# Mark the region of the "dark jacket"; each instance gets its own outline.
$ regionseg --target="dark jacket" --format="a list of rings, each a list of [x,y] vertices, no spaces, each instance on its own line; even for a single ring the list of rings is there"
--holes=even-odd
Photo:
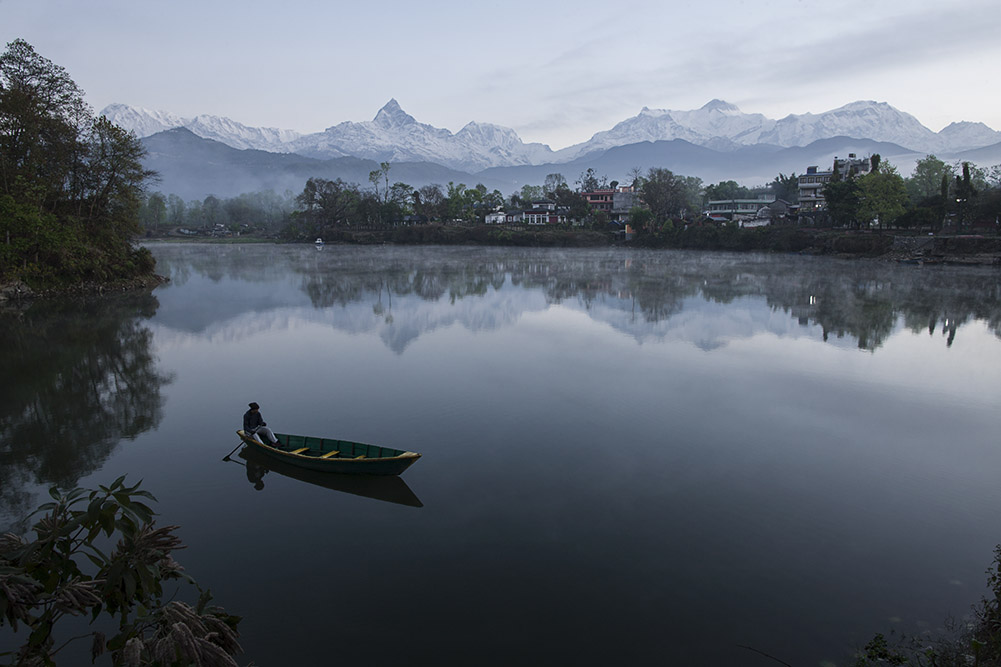
[[[266,425],[260,412],[251,409],[246,412],[243,417],[243,430],[248,433],[255,433],[258,428]]]

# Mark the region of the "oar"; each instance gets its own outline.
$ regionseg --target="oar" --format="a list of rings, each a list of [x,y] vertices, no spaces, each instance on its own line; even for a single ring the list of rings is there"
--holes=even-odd
[[[244,441],[241,441],[231,452],[224,457],[223,457],[222,461],[229,461],[232,454],[237,451],[240,447],[244,445]]]

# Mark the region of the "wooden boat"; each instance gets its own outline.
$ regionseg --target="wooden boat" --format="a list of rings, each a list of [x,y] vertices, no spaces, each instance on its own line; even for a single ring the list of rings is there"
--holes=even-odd
[[[236,432],[241,440],[272,458],[298,467],[316,471],[349,474],[388,475],[399,475],[422,456],[418,453],[344,440],[276,433],[278,447],[265,445],[241,429]]]
[[[302,482],[336,491],[386,502],[414,507],[423,507],[422,502],[401,477],[393,475],[361,475],[321,472],[301,468],[271,457],[266,454],[258,447],[245,446],[237,455],[248,463],[248,478],[264,487],[263,479],[266,472],[270,472]]]

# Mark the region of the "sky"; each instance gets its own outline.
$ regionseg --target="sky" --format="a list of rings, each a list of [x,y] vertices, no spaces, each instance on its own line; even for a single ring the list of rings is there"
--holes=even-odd
[[[228,117],[246,125],[316,132],[341,122],[370,120],[391,97],[419,121],[456,132],[470,120],[514,128],[524,140],[545,143],[556,149],[584,141],[647,108],[694,110],[715,97],[772,118],[826,111],[857,100],[885,101],[936,131],[954,121],[979,121],[1001,131],[1001,0],[861,0],[593,1],[510,0],[501,4],[452,0],[412,1],[239,0],[0,0],[0,43],[23,37],[43,56],[66,68],[97,112],[114,101],[189,116],[207,114]]]

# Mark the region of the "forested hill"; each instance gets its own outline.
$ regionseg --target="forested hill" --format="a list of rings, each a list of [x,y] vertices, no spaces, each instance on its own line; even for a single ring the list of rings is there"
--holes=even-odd
[[[138,215],[145,184],[154,174],[143,166],[145,151],[138,138],[92,112],[79,88],[64,69],[40,55],[23,39],[9,43],[0,58],[0,285],[21,282],[33,288],[62,288],[87,283],[102,284],[153,275],[154,261],[149,251],[133,247],[132,240],[139,232]]]

